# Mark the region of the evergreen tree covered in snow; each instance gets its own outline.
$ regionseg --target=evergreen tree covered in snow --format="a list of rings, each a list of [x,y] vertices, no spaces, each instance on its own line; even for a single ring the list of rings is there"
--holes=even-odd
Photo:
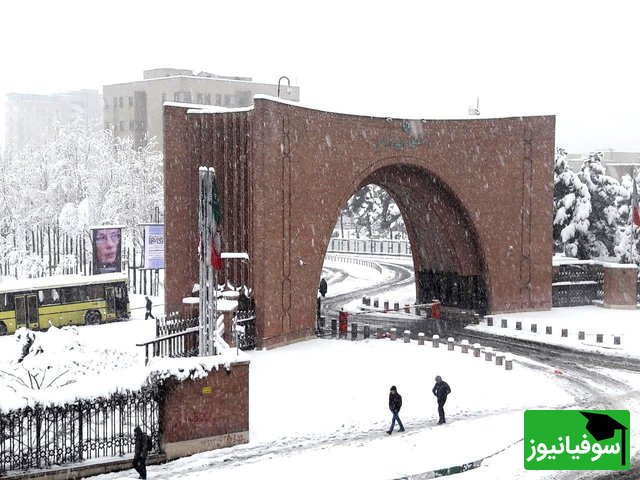
[[[629,192],[614,178],[606,175],[606,169],[602,162],[604,156],[599,152],[590,154],[584,162],[578,175],[581,182],[587,186],[591,197],[591,212],[589,216],[589,227],[588,242],[591,258],[612,256],[617,242],[618,230],[628,218],[628,214],[624,215],[626,208],[622,212],[620,206],[628,204]]]
[[[567,156],[564,150],[558,149],[555,157],[554,178],[554,212],[553,229],[554,251],[558,253],[564,252],[571,256],[583,259],[590,258],[589,228],[590,224],[589,217],[591,213],[591,196],[588,188],[570,168],[567,162]]]

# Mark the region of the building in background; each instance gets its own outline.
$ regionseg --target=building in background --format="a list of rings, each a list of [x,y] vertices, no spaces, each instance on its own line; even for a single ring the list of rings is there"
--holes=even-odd
[[[144,71],[143,80],[103,86],[104,110],[104,127],[110,129],[119,137],[132,136],[139,147],[155,136],[159,150],[163,149],[163,117],[162,106],[166,101],[186,103],[212,105],[230,108],[247,107],[253,105],[253,96],[258,93],[278,97],[278,84],[255,83],[248,77],[219,76],[205,72],[195,74],[190,70],[162,68]],[[280,98],[292,101],[299,101],[299,87],[290,86],[285,81],[280,87]]]
[[[640,169],[640,152],[619,152],[610,149],[606,150],[599,150],[603,155],[603,163],[606,168],[606,174],[620,181],[625,174],[631,175],[633,168]],[[584,161],[588,158],[589,154],[567,154],[567,161],[573,172],[579,172]]]
[[[94,125],[99,129],[102,124],[102,100],[98,90],[83,89],[79,91],[71,91],[47,95],[23,93],[11,93],[7,94],[5,113],[5,137],[6,145],[11,148],[20,148],[29,142],[36,142],[43,138],[48,130],[56,123],[69,123],[80,117],[89,125]]]

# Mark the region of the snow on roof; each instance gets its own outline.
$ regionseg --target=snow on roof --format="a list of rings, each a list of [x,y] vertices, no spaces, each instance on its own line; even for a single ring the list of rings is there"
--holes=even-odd
[[[23,291],[32,291],[47,288],[58,288],[79,285],[95,284],[119,282],[128,281],[127,273],[117,272],[104,274],[87,276],[79,275],[62,275],[30,279],[14,280],[0,284],[0,293]]]

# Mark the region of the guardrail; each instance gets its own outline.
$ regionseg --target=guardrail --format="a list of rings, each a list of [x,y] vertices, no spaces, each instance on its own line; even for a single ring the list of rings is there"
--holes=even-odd
[[[326,261],[334,261],[339,262],[359,265],[375,269],[380,273],[382,273],[382,267],[376,262],[371,261],[360,258],[349,257],[345,255],[327,254],[325,258]]]
[[[369,254],[403,256],[412,256],[410,242],[405,240],[363,239],[355,239],[331,238],[328,247],[328,252],[333,252]]]

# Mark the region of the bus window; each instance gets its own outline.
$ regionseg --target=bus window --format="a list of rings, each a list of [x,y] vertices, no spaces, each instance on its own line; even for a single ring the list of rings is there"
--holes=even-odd
[[[43,290],[39,290],[38,293],[38,298],[41,305],[44,304],[44,292]]]
[[[13,311],[15,308],[14,297],[15,293],[7,293],[2,295],[2,297],[0,305],[2,311]]]
[[[60,296],[57,289],[55,289],[55,288],[51,290],[51,293],[52,303],[59,303],[60,301]]]
[[[87,294],[89,299],[94,300],[99,299],[103,299],[104,297],[104,287],[101,285],[88,285],[84,288],[86,288]]]

